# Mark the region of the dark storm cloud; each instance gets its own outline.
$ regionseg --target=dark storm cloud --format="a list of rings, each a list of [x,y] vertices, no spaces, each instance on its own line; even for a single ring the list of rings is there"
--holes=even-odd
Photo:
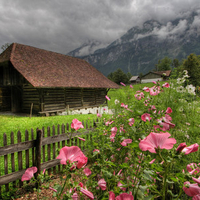
[[[119,37],[132,27],[136,25],[141,25],[144,21],[152,19],[167,23],[167,21],[182,16],[187,15],[199,7],[199,0],[131,0],[48,0],[1,0],[0,5],[1,18],[0,19],[0,25],[1,29],[0,34],[0,45],[8,43],[16,42],[41,48],[62,53],[66,53],[78,47],[88,40],[100,41],[102,47],[110,43]],[[170,23],[160,31],[160,35],[166,35],[165,31],[170,31]],[[185,25],[185,22],[180,22],[179,29],[184,29]],[[193,25],[198,24],[200,18],[197,17]]]

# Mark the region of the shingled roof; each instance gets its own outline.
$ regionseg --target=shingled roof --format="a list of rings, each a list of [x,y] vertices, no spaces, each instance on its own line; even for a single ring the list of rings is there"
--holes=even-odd
[[[165,74],[165,76],[170,76],[171,70],[166,70],[168,71],[155,71],[151,73],[153,73],[161,75]]]
[[[29,46],[16,43],[12,43],[0,56],[0,62],[10,61],[16,70],[21,73],[23,77],[35,87],[65,87],[88,88],[118,88],[119,86],[115,83],[111,81],[100,72],[84,60],[77,58],[53,52]]]

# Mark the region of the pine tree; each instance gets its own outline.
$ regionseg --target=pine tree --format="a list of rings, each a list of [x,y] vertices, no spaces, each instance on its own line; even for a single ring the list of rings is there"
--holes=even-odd
[[[183,64],[183,68],[188,71],[188,75],[190,76],[189,79],[189,83],[195,86],[200,86],[200,61],[199,57],[194,54],[190,54],[187,58],[188,59],[184,60]]]
[[[171,70],[171,66],[172,62],[170,58],[166,57],[164,58],[163,59],[158,61],[158,64],[156,64],[156,71],[162,71]]]

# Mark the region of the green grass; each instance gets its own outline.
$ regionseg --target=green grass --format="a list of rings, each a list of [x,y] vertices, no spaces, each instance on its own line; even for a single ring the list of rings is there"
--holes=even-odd
[[[76,114],[78,115],[55,116],[45,117],[31,117],[33,118],[25,117],[10,116],[4,115],[0,115],[0,147],[1,145],[2,147],[3,143],[2,137],[5,132],[9,137],[11,132],[12,132],[16,135],[19,130],[24,136],[25,131],[31,132],[31,128],[35,133],[37,128],[42,129],[44,126],[45,130],[48,127],[52,128],[53,124],[56,128],[58,124],[60,125],[69,123],[69,125],[70,125],[73,119],[76,118],[80,121],[84,121],[90,123],[92,123],[94,119],[98,117],[94,114],[84,115],[80,115]],[[109,117],[105,115],[104,113],[104,117]]]
[[[25,117],[20,117],[12,116],[0,115],[0,125],[1,129],[0,130],[0,134],[5,133],[10,133],[11,131],[16,132],[18,131],[25,132],[26,129],[29,130],[32,128],[35,130],[37,128],[48,127],[48,126],[52,127],[54,125],[62,124],[71,123],[74,118],[76,118],[80,121],[84,121],[91,120],[96,118],[96,115],[91,115],[93,114],[89,115],[71,115],[61,116],[41,117],[31,117],[33,118]]]

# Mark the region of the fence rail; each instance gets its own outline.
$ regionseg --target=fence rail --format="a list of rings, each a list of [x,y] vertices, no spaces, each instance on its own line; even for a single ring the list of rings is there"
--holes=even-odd
[[[96,123],[98,119],[92,123],[92,125],[82,122],[86,129],[84,132],[75,132],[71,135],[69,132],[69,124],[64,125],[64,124],[57,126],[57,132],[54,125],[51,130],[48,126],[47,130],[47,134],[45,134],[45,129],[37,130],[37,136],[34,140],[34,133],[32,128],[30,135],[27,130],[25,133],[25,141],[22,142],[22,134],[18,130],[17,137],[17,142],[18,143],[14,144],[14,134],[15,133],[11,132],[10,137],[10,144],[8,144],[8,137],[4,132],[3,139],[3,147],[0,147],[0,192],[4,191],[8,191],[11,183],[13,187],[22,187],[24,183],[20,180],[26,169],[32,166],[36,166],[38,169],[38,173],[45,169],[48,171],[48,174],[54,173],[61,172],[64,167],[60,165],[60,161],[56,159],[56,155],[58,155],[58,149],[65,146],[76,145],[83,149],[82,150],[87,148],[83,141],[79,140],[76,136],[81,135],[86,135],[84,136],[89,142],[92,130],[94,130]],[[31,140],[28,139],[31,138]]]

